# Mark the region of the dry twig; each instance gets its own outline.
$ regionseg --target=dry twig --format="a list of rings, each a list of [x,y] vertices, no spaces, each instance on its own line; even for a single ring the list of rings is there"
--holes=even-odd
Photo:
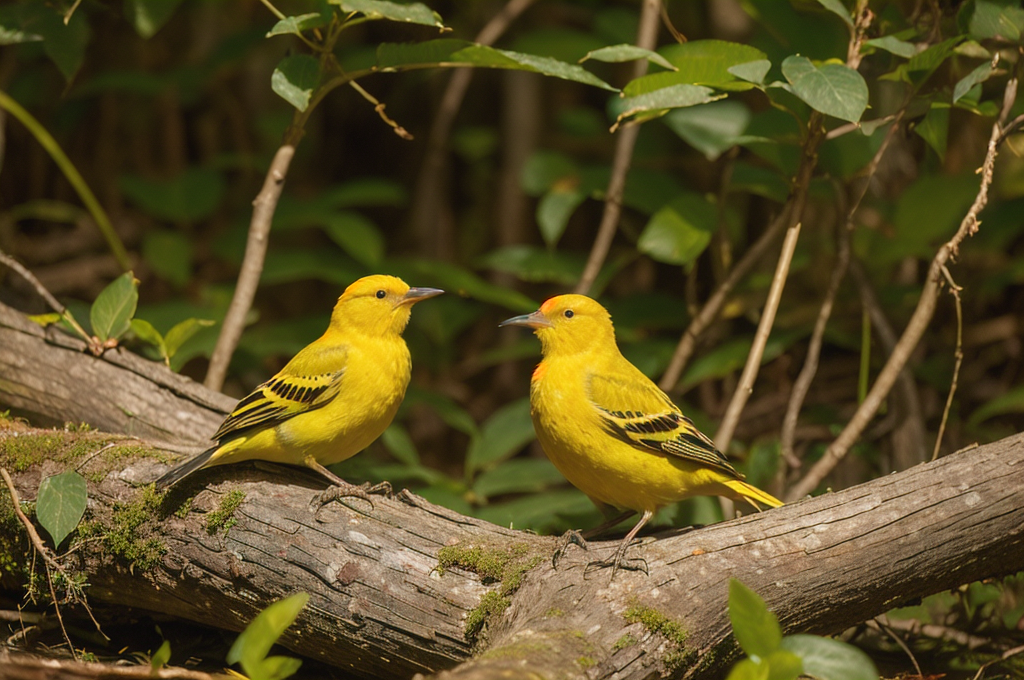
[[[950,288],[950,292],[954,298],[957,322],[956,345],[954,354],[955,362],[950,388],[937,435],[931,458],[933,461],[937,458],[954,396],[956,391],[959,373],[963,358],[962,344],[963,332],[963,326],[962,303],[960,295],[961,288],[954,281],[947,267],[942,265],[942,272]]]
[[[1004,94],[1001,113],[993,126],[985,158],[980,171],[982,179],[974,201],[953,237],[940,247],[933,259],[926,275],[924,288],[908,325],[868,394],[844,429],[809,472],[787,493],[787,500],[793,501],[811,493],[834,468],[850,449],[881,405],[926,329],[934,313],[940,289],[943,265],[956,256],[963,239],[977,232],[979,223],[978,215],[987,203],[999,141],[1002,137],[1002,127],[1016,98],[1018,79],[1015,75],[1008,81]]]
[[[640,129],[640,124],[633,124],[625,127],[619,132],[612,162],[611,176],[605,194],[605,204],[597,235],[580,280],[574,290],[579,294],[587,294],[593,285],[607,256],[619,223],[623,193],[633,152]],[[637,40],[637,46],[650,50],[655,47],[661,6],[661,0],[644,0],[640,16]],[[639,58],[634,65],[633,78],[639,78],[646,73],[648,66],[647,60]]]

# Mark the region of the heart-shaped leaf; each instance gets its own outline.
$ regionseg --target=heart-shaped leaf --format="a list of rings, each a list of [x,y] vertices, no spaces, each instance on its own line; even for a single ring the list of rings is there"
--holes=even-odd
[[[90,320],[93,332],[101,342],[118,338],[129,329],[131,320],[135,313],[138,301],[137,282],[132,272],[127,272],[116,279],[101,292],[92,305],[90,312]]]
[[[40,485],[36,505],[36,514],[40,523],[53,540],[56,549],[63,541],[75,528],[83,516],[87,503],[87,488],[84,477],[73,470],[45,478]]]

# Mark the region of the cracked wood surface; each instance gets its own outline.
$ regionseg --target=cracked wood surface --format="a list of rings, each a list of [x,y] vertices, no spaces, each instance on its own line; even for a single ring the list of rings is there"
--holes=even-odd
[[[555,571],[547,559],[529,573],[510,607],[492,621],[480,656],[462,634],[465,616],[494,585],[459,569],[437,572],[437,552],[444,544],[506,546],[519,542],[547,557],[555,539],[501,528],[410,497],[409,502],[374,497],[374,508],[356,498],[328,506],[317,516],[308,505],[323,482],[301,471],[274,466],[244,464],[208,470],[164,500],[162,519],[145,524],[143,535],[161,540],[168,549],[152,570],[133,570],[95,543],[87,543],[70,557],[88,574],[92,601],[146,608],[236,631],[273,599],[303,589],[311,594],[310,603],[284,641],[290,649],[348,670],[356,677],[408,677],[417,671],[461,678],[583,678],[718,677],[728,668],[733,649],[725,607],[728,579],[735,576],[760,593],[788,631],[835,633],[906,601],[968,582],[1024,569],[1024,436],[1018,435],[849,489],[689,532],[666,533],[636,549],[647,561],[649,573],[586,571],[587,561],[613,551],[615,542],[593,543],[590,552],[572,550]],[[167,466],[145,457],[90,484],[89,518],[110,521],[115,505],[137,496],[138,486],[156,478]],[[163,428],[195,436],[195,419],[216,399],[196,384],[170,390],[162,365],[150,364],[159,380],[151,389],[174,401],[171,413],[193,413]],[[622,616],[636,604],[651,607],[680,622],[688,633],[683,650]],[[78,390],[100,394],[141,373],[106,360],[103,368],[79,372]],[[228,532],[208,533],[205,519],[235,487],[246,495]],[[32,365],[10,359],[8,345],[0,344],[0,385],[33,386]],[[14,474],[21,495],[33,499],[43,475],[58,471],[59,463],[49,461]],[[46,347],[68,365],[98,361],[61,341]],[[171,514],[194,490],[199,492],[184,519]],[[0,453],[18,435],[0,430]],[[41,346],[44,335],[22,332]],[[9,403],[10,392],[2,388],[0,403]]]

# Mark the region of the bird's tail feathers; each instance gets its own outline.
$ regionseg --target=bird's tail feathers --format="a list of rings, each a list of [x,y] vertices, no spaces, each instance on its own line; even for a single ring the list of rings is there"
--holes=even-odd
[[[783,502],[777,499],[773,496],[742,480],[729,480],[724,482],[727,487],[736,494],[736,500],[742,499],[753,505],[756,509],[761,510],[759,504],[774,508],[782,506]]]
[[[162,489],[174,484],[206,465],[217,450],[219,446],[214,446],[170,470],[158,479],[155,483],[157,490]]]

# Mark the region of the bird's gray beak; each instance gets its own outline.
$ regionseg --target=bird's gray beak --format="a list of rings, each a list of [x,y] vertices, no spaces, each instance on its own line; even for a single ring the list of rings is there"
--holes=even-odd
[[[507,319],[499,324],[499,327],[512,326],[523,326],[535,329],[551,327],[551,323],[539,310],[532,313],[514,317]]]
[[[397,305],[412,305],[423,300],[437,296],[445,292],[440,289],[421,287],[412,287],[398,301]]]

